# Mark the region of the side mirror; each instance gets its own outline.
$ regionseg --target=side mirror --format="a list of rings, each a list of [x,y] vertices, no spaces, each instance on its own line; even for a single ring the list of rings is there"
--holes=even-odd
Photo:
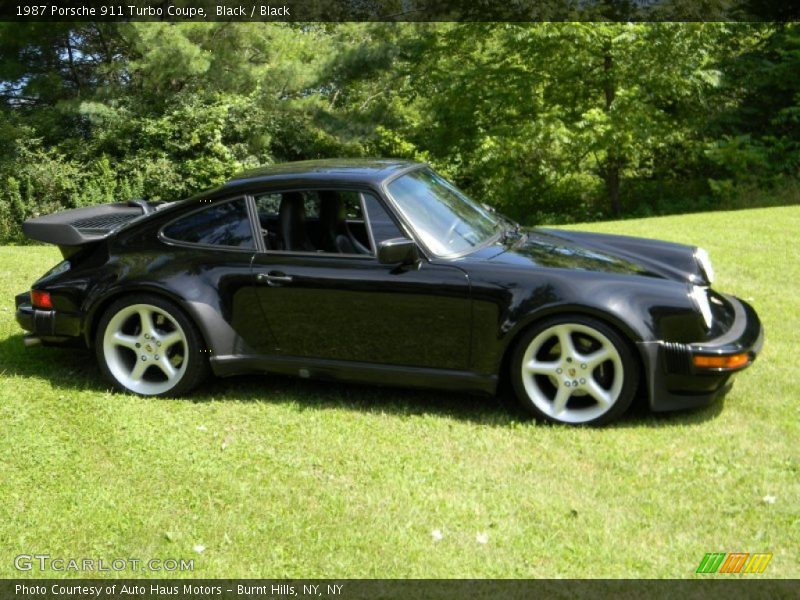
[[[380,264],[394,265],[401,264],[408,265],[416,263],[419,259],[419,252],[416,243],[412,240],[405,238],[393,238],[380,243],[378,247],[378,260]]]

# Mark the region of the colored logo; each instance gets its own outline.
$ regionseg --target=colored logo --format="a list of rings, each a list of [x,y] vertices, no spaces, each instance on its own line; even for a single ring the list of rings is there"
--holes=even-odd
[[[706,553],[697,568],[696,573],[705,574],[721,573],[730,574],[740,574],[763,573],[771,559],[773,555],[772,553]]]

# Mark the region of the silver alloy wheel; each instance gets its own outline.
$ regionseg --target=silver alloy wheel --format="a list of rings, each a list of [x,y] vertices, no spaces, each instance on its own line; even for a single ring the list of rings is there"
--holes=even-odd
[[[616,347],[604,334],[589,326],[576,323],[563,323],[549,327],[534,337],[526,349],[521,362],[522,382],[529,398],[542,413],[557,421],[578,424],[595,420],[611,410],[621,394],[624,378],[622,360]]]
[[[153,395],[168,392],[180,382],[187,369],[188,344],[185,333],[177,321],[165,310],[149,304],[133,304],[123,308],[112,317],[105,329],[103,340],[103,355],[109,371],[120,384],[131,391],[144,395]]]

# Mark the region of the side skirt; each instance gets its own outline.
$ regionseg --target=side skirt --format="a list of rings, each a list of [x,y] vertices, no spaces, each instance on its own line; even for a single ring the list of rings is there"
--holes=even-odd
[[[405,387],[430,388],[458,391],[480,392],[492,395],[496,392],[498,380],[497,375],[484,375],[471,372],[369,363],[296,357],[251,355],[211,356],[210,363],[213,371],[218,377],[257,372],[271,372],[308,378],[355,382]]]

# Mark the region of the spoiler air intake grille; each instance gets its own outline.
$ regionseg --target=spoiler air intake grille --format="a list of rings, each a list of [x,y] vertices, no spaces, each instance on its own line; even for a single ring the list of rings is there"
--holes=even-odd
[[[134,218],[139,215],[123,214],[109,214],[76,220],[71,223],[75,228],[83,230],[89,230],[106,231],[114,228]]]

